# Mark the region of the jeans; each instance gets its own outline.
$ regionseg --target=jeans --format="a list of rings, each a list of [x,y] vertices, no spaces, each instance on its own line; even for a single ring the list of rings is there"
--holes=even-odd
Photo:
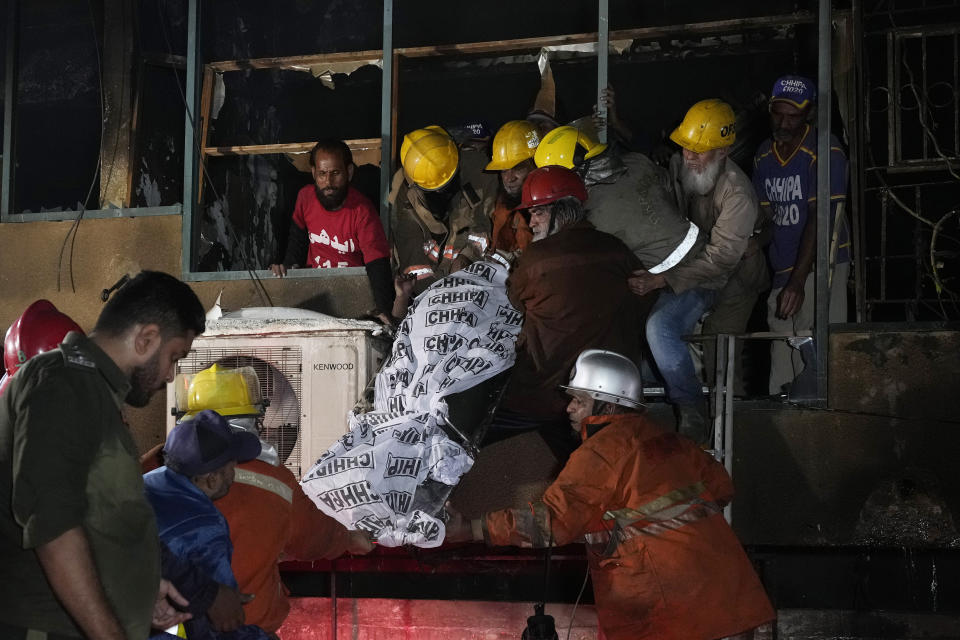
[[[677,294],[670,291],[662,291],[647,320],[646,327],[646,337],[655,362],[665,383],[667,396],[671,403],[678,405],[697,405],[703,400],[702,384],[697,376],[687,343],[682,337],[692,333],[697,322],[714,304],[718,291],[699,288],[692,288]]]

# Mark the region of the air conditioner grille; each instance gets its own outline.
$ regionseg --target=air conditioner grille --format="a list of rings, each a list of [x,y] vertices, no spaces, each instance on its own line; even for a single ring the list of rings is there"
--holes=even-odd
[[[301,447],[299,435],[301,430],[302,350],[299,346],[283,347],[256,347],[250,343],[236,347],[212,348],[197,347],[178,363],[178,373],[193,374],[216,364],[229,368],[253,367],[259,379],[261,396],[269,401],[264,418],[264,430],[260,437],[276,446],[282,460],[298,479],[301,474]]]

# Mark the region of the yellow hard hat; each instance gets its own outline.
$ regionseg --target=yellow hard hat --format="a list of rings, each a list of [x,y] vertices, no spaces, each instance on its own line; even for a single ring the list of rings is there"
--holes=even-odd
[[[510,169],[522,162],[533,157],[540,142],[540,137],[534,124],[525,120],[514,120],[506,123],[499,129],[494,137],[492,145],[492,160],[486,165],[485,170],[490,171],[500,171]]]
[[[534,158],[538,167],[557,165],[572,169],[578,143],[585,151],[584,159],[589,159],[598,155],[606,149],[607,145],[599,142],[590,132],[582,128],[567,125],[556,128],[546,134],[537,148]]]
[[[736,136],[735,127],[735,115],[730,105],[718,99],[708,99],[696,103],[687,112],[682,122],[670,135],[670,139],[682,147],[696,153],[702,153],[710,150],[729,146],[733,144]]]
[[[256,405],[260,403],[259,382],[253,367],[246,367],[235,369],[224,368],[216,364],[177,383],[178,390],[185,388],[186,395],[184,404],[182,398],[178,398],[178,407],[185,405],[187,418],[203,410],[212,409],[224,416],[255,415],[262,412]]]
[[[453,139],[440,126],[430,126],[423,129],[414,130],[405,136],[400,151],[400,160],[406,176],[418,186],[429,191],[440,189],[450,181],[457,171],[459,160],[459,151]]]

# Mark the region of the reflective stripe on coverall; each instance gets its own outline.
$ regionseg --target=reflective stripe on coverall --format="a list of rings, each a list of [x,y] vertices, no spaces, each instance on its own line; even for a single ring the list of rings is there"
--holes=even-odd
[[[291,471],[282,466],[276,467],[258,459],[237,464],[235,481],[227,495],[216,501],[215,505],[228,521],[233,548],[232,567],[241,592],[255,594],[255,598],[244,606],[247,624],[255,624],[270,633],[276,632],[288,614],[290,606],[287,597],[287,591],[281,581],[277,563],[280,558],[308,560],[336,558],[345,551],[349,543],[349,531],[339,523],[321,512],[305,494]]]

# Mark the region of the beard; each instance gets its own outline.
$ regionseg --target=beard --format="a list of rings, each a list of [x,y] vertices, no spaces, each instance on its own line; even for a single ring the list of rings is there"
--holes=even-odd
[[[159,350],[146,364],[134,368],[130,377],[131,388],[125,399],[126,403],[137,408],[145,407],[155,392],[162,388],[164,376],[160,370],[160,355]]]
[[[688,167],[685,161],[681,166],[680,175],[682,184],[685,191],[695,193],[701,196],[704,196],[714,189],[721,169],[721,164],[725,158],[721,157],[713,160],[704,167],[702,171],[698,172]]]
[[[348,189],[347,185],[338,189],[331,188],[321,189],[315,186],[315,192],[317,199],[324,208],[329,211],[335,211],[341,207],[347,195]]]

